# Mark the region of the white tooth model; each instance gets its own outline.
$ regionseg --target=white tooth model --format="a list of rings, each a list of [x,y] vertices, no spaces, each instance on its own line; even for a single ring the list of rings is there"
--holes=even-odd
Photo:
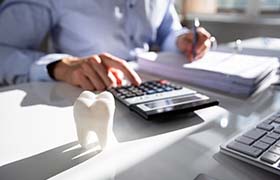
[[[76,124],[78,139],[80,145],[84,148],[89,148],[90,143],[89,138],[90,132],[95,132],[102,150],[106,149],[109,146],[116,142],[115,137],[113,133],[113,120],[115,108],[115,103],[113,95],[107,91],[101,93],[97,95],[89,91],[85,91],[80,94],[73,106],[74,117]]]

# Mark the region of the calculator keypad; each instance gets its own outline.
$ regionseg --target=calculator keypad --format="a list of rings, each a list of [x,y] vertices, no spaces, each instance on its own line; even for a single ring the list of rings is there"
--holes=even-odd
[[[115,92],[116,95],[125,99],[126,98],[128,98],[140,96],[151,94],[153,94],[171,91],[174,90],[178,90],[183,88],[182,86],[174,85],[169,83],[169,82],[162,80],[160,81],[151,81],[142,83],[140,86],[126,86],[114,88],[111,91]]]
[[[109,91],[113,93],[115,97],[116,97],[125,103],[129,105],[147,101],[160,99],[163,98],[171,97],[195,93],[195,91],[188,89],[178,85],[173,84],[165,80],[160,80],[158,81],[148,81],[143,83],[138,86],[125,86],[113,88],[109,89]]]

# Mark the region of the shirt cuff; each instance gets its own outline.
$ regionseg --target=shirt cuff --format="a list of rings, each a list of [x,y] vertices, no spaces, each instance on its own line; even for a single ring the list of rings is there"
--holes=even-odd
[[[183,29],[173,31],[170,33],[169,34],[162,45],[161,50],[163,51],[176,52],[176,53],[180,52],[178,48],[176,43],[177,39],[177,37],[181,35],[189,32],[190,31],[186,28],[181,28]]]
[[[47,65],[51,63],[66,57],[71,57],[70,55],[66,54],[50,54],[42,57],[37,61],[32,64],[29,75],[31,81],[53,81],[53,80],[50,76],[47,69]]]

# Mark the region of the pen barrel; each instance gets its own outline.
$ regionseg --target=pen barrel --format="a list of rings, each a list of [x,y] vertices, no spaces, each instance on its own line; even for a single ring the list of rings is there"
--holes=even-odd
[[[193,28],[193,35],[192,52],[193,58],[195,58],[197,54],[196,51],[198,40],[198,34],[197,30],[200,25],[199,19],[197,18],[194,19]]]
[[[197,54],[196,51],[198,39],[198,36],[197,27],[194,26],[193,29],[193,39],[192,43],[193,41],[192,46],[192,52],[193,58],[195,58]]]

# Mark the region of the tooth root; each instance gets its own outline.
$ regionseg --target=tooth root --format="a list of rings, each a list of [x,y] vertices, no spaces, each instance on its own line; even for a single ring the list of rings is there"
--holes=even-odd
[[[77,127],[77,132],[78,140],[80,144],[83,148],[87,148],[88,142],[87,143],[88,139],[88,130],[86,130],[80,127]]]
[[[96,133],[99,141],[99,143],[102,149],[104,149],[107,145],[107,134],[104,134]]]

